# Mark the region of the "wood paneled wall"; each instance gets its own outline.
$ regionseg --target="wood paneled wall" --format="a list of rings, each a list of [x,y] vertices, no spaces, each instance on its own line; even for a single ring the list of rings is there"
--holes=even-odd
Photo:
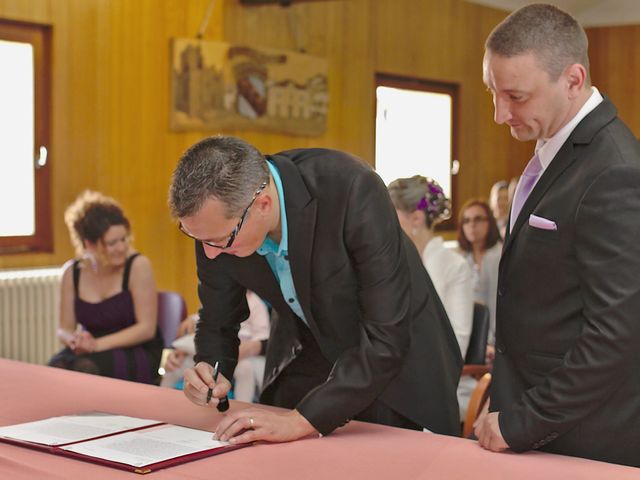
[[[0,269],[61,264],[73,254],[62,218],[64,209],[82,189],[93,188],[114,196],[123,204],[132,222],[137,247],[152,259],[159,288],[180,291],[188,301],[190,312],[197,308],[196,283],[192,244],[177,232],[166,207],[167,186],[178,156],[192,143],[215,132],[175,133],[168,130],[169,82],[169,39],[178,36],[195,36],[209,0],[0,0],[0,18],[50,24],[53,28],[53,132],[52,149],[55,252],[51,254],[0,256]],[[486,195],[493,181],[518,175],[529,157],[533,146],[512,140],[506,127],[494,125],[491,100],[480,80],[484,38],[506,13],[458,0],[337,0],[298,3],[286,9],[278,6],[241,7],[238,0],[218,0],[205,38],[294,50],[296,45],[290,29],[290,16],[295,22],[305,51],[329,58],[330,111],[327,132],[319,137],[300,137],[248,131],[223,132],[241,136],[268,153],[288,148],[319,146],[342,149],[373,163],[374,151],[375,72],[381,72],[460,84],[460,127],[458,199]],[[620,77],[611,84],[601,80],[601,70],[594,66],[594,80],[616,101],[629,122],[638,99],[620,67],[636,61],[628,56],[608,65],[602,72]],[[599,28],[589,34],[606,42],[621,53],[629,35],[639,35],[634,27],[619,37]],[[610,46],[595,51],[593,64],[610,61]]]
[[[640,59],[635,49],[640,45],[640,26],[634,25],[633,26],[603,27],[586,29],[589,40],[589,54],[590,58],[592,83],[603,93],[608,96],[617,107],[620,118],[629,126],[636,136],[640,138],[640,91],[637,87],[640,83]]]
[[[302,43],[308,52],[328,57],[330,61],[330,115],[328,133],[321,138],[277,138],[271,135],[254,134],[251,139],[262,149],[273,150],[285,145],[324,146],[348,150],[373,164],[374,158],[375,92],[375,72],[377,72],[460,84],[459,158],[461,169],[458,181],[458,199],[465,199],[474,196],[487,196],[491,185],[497,180],[518,175],[530,157],[532,146],[518,143],[510,137],[508,129],[494,124],[491,98],[482,83],[481,68],[484,40],[494,26],[507,15],[503,12],[457,0],[337,0],[299,4],[290,8],[302,35]],[[289,10],[277,6],[243,7],[229,1],[224,27],[225,37],[232,41],[286,48],[295,48],[288,22]]]
[[[136,247],[151,259],[159,288],[180,291],[187,299],[191,312],[197,308],[195,269],[192,243],[181,236],[171,221],[167,206],[167,189],[171,173],[180,154],[190,145],[202,137],[204,133],[174,133],[169,131],[169,39],[178,36],[196,36],[209,0],[0,0],[0,18],[52,25],[53,41],[52,144],[50,150],[53,182],[52,209],[54,217],[54,253],[47,254],[13,255],[0,256],[0,268],[11,268],[61,264],[74,255],[62,217],[65,208],[84,188],[96,189],[114,197],[121,202],[131,221]],[[210,39],[222,39],[222,3],[216,1],[216,9],[206,34]]]
[[[494,182],[519,175],[531,155],[534,146],[515,141],[510,135],[507,126],[497,126],[493,120],[493,106],[491,97],[482,81],[482,60],[484,52],[484,41],[493,28],[506,16],[505,12],[455,0],[429,0],[416,2],[408,0],[384,0],[371,2],[375,7],[375,47],[376,53],[375,70],[460,84],[459,111],[459,141],[458,150],[461,167],[458,177],[458,200],[462,202],[471,197],[488,197],[490,188]]]

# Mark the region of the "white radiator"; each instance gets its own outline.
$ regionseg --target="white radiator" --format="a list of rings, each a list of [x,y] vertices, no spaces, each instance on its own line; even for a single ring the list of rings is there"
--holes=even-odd
[[[59,314],[59,295],[61,275],[61,268],[48,268],[13,271],[0,271],[0,357],[45,365],[49,358],[62,347],[56,336]]]

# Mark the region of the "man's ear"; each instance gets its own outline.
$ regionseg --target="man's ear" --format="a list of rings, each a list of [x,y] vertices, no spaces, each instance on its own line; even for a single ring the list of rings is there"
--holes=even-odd
[[[587,76],[586,68],[580,64],[576,63],[569,66],[565,71],[564,75],[567,83],[569,98],[573,100],[578,97],[584,88]]]
[[[261,215],[266,215],[270,212],[273,207],[274,203],[274,199],[272,197],[270,192],[266,192],[261,195],[256,199],[255,204],[257,208]]]

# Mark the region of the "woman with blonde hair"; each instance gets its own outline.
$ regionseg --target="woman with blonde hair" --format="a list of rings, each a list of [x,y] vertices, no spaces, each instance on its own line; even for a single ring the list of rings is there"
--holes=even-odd
[[[396,209],[401,227],[414,243],[422,258],[425,267],[445,308],[458,342],[463,359],[468,346],[472,327],[473,297],[472,271],[462,257],[444,246],[443,239],[435,234],[435,228],[437,224],[450,217],[450,204],[441,187],[435,180],[418,175],[408,178],[400,178],[390,183],[388,188],[391,199]]]
[[[63,273],[61,289],[59,340],[66,346],[49,361],[51,366],[146,383],[155,383],[163,345],[157,325],[157,292],[150,261],[132,248],[129,221],[116,201],[98,192],[85,191],[66,209],[65,218],[72,242],[76,249],[77,259],[67,262]]]
[[[458,343],[462,357],[465,357],[471,334],[473,319],[473,282],[471,269],[462,257],[444,246],[443,238],[435,234],[435,226],[450,216],[450,203],[439,184],[433,179],[417,175],[409,178],[400,178],[390,183],[388,189],[402,228],[412,241],[420,253],[423,263],[448,316]],[[466,379],[458,385],[457,394],[460,418],[464,419],[473,385],[473,379]]]

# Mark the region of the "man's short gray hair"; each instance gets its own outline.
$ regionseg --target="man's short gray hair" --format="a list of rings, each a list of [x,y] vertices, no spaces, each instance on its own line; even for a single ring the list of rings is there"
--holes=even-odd
[[[223,202],[225,206],[225,212],[228,218],[239,216],[249,203],[255,192],[263,182],[269,182],[269,170],[265,158],[255,147],[244,141],[234,137],[217,136],[204,139],[191,147],[183,154],[174,172],[169,192],[169,205],[172,215],[177,218],[192,216],[200,210],[207,199],[212,197]]]
[[[515,11],[493,29],[486,41],[485,48],[490,53],[506,57],[512,57],[530,53],[534,54],[554,82],[558,79],[567,66],[577,63],[583,65],[587,71],[586,86],[590,85],[588,50],[588,40],[584,30],[574,17],[554,6],[546,4],[531,4]]]

